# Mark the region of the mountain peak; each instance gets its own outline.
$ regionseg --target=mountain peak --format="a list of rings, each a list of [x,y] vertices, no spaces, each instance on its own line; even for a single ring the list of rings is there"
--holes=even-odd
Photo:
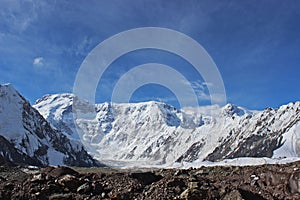
[[[6,83],[4,84],[0,84],[0,87],[5,88],[10,88],[15,90],[12,84],[10,83]]]
[[[49,122],[45,120],[41,114],[37,110],[33,108],[27,100],[19,94],[11,84],[6,84],[4,85],[0,85],[0,135],[6,139],[0,140],[0,146],[4,145],[8,152],[0,154],[0,159],[4,158],[10,161],[17,161],[19,162],[22,156],[27,157],[23,161],[28,164],[36,163],[36,164],[41,166],[48,165],[65,165],[88,166],[97,166],[101,164],[94,160],[93,160],[91,156],[86,152],[83,146],[79,141],[71,140],[59,130],[52,127]]]
[[[186,162],[193,162],[207,160],[213,161],[244,156],[261,157],[272,157],[274,151],[282,146],[294,151],[290,146],[295,147],[294,141],[284,143],[283,137],[289,138],[294,132],[300,128],[293,128],[300,119],[300,102],[287,104],[277,109],[268,109],[261,111],[250,111],[233,104],[228,104],[223,107],[215,105],[199,108],[187,108],[179,110],[172,106],[162,102],[153,101],[136,103],[115,103],[107,102],[94,105],[83,103],[83,106],[88,105],[96,112],[92,118],[78,120],[76,126],[74,122],[73,105],[75,94],[54,94],[41,97],[34,106],[55,129],[60,131],[71,140],[84,144],[97,160],[113,160],[122,162],[141,163],[152,165],[171,164],[179,160]],[[277,152],[276,156],[286,155],[285,153]]]
[[[51,103],[56,101],[56,102],[60,101],[60,102],[64,101],[65,102],[72,102],[74,97],[75,97],[75,95],[71,93],[63,93],[61,94],[47,94],[40,98],[41,99],[36,100],[35,104],[39,104],[40,102],[47,103]]]
[[[0,95],[1,95],[0,97],[4,97],[5,96],[6,98],[10,97],[14,97],[12,99],[16,100],[15,96],[16,97],[18,97],[25,101],[26,101],[24,97],[16,90],[12,84],[8,83],[6,84],[0,84],[0,93],[1,91]]]
[[[230,103],[226,104],[222,109],[222,113],[225,115],[232,116],[234,115],[241,116],[248,112],[247,110],[243,108]]]

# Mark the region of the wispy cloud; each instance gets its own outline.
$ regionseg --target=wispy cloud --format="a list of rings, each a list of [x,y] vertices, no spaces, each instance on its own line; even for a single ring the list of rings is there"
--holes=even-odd
[[[25,31],[33,21],[37,19],[37,3],[34,1],[30,1],[10,0],[3,0],[5,1],[1,3],[0,14],[2,21],[3,19],[2,23],[6,24],[6,25],[11,32],[19,33]],[[26,10],[26,12],[23,11]]]
[[[0,81],[11,82],[20,86],[20,92],[26,91],[29,98],[34,99],[45,93],[70,91],[78,69],[87,54],[98,44],[109,37],[122,31],[139,27],[153,26],[169,28],[179,31],[191,37],[201,44],[218,64],[228,93],[228,98],[235,103],[251,107],[257,98],[265,105],[270,105],[270,101],[279,102],[299,99],[299,91],[297,87],[299,80],[299,62],[298,55],[300,44],[299,36],[300,29],[298,25],[299,17],[299,2],[289,3],[284,2],[266,3],[256,1],[260,6],[245,1],[241,2],[213,2],[207,1],[169,2],[161,0],[153,1],[142,0],[133,5],[128,1],[113,2],[109,1],[94,1],[90,4],[81,3],[77,4],[70,1],[0,0]],[[209,102],[213,95],[215,102],[218,97],[222,100],[222,94],[210,94],[209,88],[217,87],[217,84],[206,83],[187,68],[183,68],[181,63],[165,54],[157,51],[149,56],[149,50],[142,53],[131,52],[117,59],[107,70],[99,82],[97,98],[101,100],[109,101],[116,81],[132,67],[149,62],[156,62],[168,65],[183,73],[189,81],[178,84],[189,84],[196,94],[199,104]],[[155,94],[164,102],[173,101],[175,97],[164,92],[152,94],[150,90],[138,93],[136,98],[155,99]],[[183,95],[185,102],[194,95]],[[277,88],[285,88],[281,93],[277,93]],[[32,85],[37,88],[33,91]]]
[[[210,96],[207,91],[207,89],[206,89],[208,85],[212,85],[212,83],[210,83],[204,82],[200,80],[195,80],[197,81],[186,81],[182,84],[190,85],[194,91],[197,96],[198,100],[201,101],[206,100],[204,101],[210,100],[211,97]]]
[[[84,38],[78,39],[78,43],[77,43],[70,48],[68,49],[72,52],[77,56],[85,56],[90,52],[92,47],[96,42],[92,40],[94,39],[87,36],[82,37]]]

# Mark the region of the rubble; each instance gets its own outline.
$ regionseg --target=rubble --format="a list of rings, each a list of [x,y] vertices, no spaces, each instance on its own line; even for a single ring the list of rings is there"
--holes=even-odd
[[[30,170],[19,167],[0,167],[0,199],[68,199],[108,199],[112,200],[127,199],[147,200],[158,199],[188,200],[199,199],[222,199],[226,200],[235,199],[239,200],[262,199],[300,199],[300,162],[290,163],[291,164],[279,165],[243,166],[244,167],[232,166],[221,166],[184,169],[134,169],[121,170],[102,168],[80,168],[58,167],[48,167],[41,169],[35,169],[33,173]]]

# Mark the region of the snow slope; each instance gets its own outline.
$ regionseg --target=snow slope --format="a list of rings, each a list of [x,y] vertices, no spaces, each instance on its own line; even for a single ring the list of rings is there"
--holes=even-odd
[[[50,125],[36,109],[32,108],[28,101],[17,92],[11,84],[0,85],[0,135],[3,136],[0,143],[4,148],[0,157],[6,160],[11,161],[17,160],[22,163],[22,157],[24,157],[23,164],[48,165],[66,165],[89,166],[98,166],[98,162],[94,160],[87,153],[82,145],[79,141],[69,139],[61,132],[50,126]]]
[[[179,110],[167,104],[153,101],[140,103],[122,104],[106,103],[88,106],[96,112],[96,116],[77,120],[78,129],[75,128],[71,107],[75,97],[69,94],[60,94],[58,95],[48,95],[38,100],[34,107],[55,127],[62,130],[72,138],[76,139],[80,138],[89,151],[97,159],[112,165],[119,165],[119,163],[128,163],[140,166],[172,165],[176,163],[197,163],[205,161],[219,161],[232,158],[245,157],[272,157],[277,158],[282,157],[299,156],[299,151],[291,136],[298,138],[298,131],[295,136],[295,130],[299,130],[297,123],[300,119],[300,102],[292,103],[283,106],[278,109],[269,108],[262,111],[252,111],[230,104],[223,107],[213,106],[202,107],[198,109],[190,108]],[[89,114],[85,111],[86,117]]]
[[[283,134],[283,138],[284,144],[279,148],[274,151],[273,159],[274,158],[279,158],[298,157],[300,154],[300,122],[298,121],[295,125],[286,132]]]
[[[79,140],[79,137],[76,131],[75,124],[74,126],[73,119],[72,107],[74,95],[70,94],[56,94],[54,95],[46,95],[42,98],[37,101],[33,107],[37,109],[49,123],[58,129],[64,132],[68,137],[72,139]],[[50,108],[46,105],[54,105],[56,106]]]

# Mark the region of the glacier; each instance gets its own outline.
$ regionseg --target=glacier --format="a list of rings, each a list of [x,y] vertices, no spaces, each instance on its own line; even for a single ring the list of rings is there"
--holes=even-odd
[[[260,111],[252,111],[229,103],[223,107],[214,105],[197,108],[188,108],[178,109],[165,103],[155,101],[136,103],[104,103],[93,105],[85,103],[89,108],[95,111],[95,115],[89,116],[85,119],[78,119],[74,122],[73,104],[77,97],[72,94],[54,94],[44,96],[33,105],[53,127],[64,132],[70,139],[81,141],[92,156],[96,159],[111,166],[186,166],[209,162],[222,162],[229,159],[240,159],[244,157],[253,158],[266,158],[257,160],[276,159],[297,159],[299,155],[299,141],[300,102],[290,103],[277,109],[270,108]]]

